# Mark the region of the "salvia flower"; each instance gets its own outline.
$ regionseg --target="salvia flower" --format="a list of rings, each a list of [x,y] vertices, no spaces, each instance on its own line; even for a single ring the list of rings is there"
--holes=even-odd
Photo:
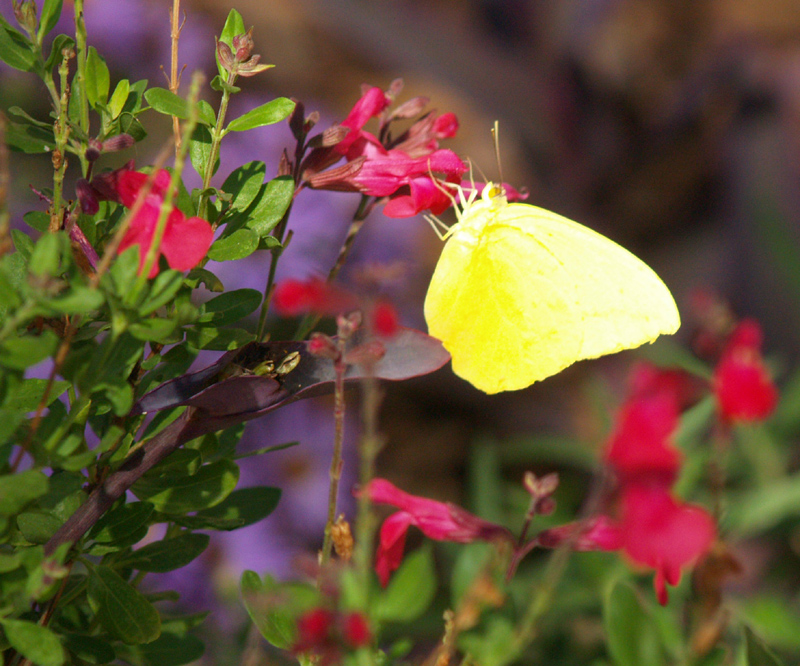
[[[380,543],[376,559],[376,571],[383,586],[387,585],[392,572],[401,565],[408,528],[413,525],[420,529],[426,536],[435,540],[468,543],[476,541],[513,540],[510,532],[504,527],[484,520],[455,505],[409,494],[399,489],[385,479],[374,479],[361,491],[373,502],[393,505],[400,510],[384,521],[380,531]]]
[[[143,270],[147,255],[151,247],[166,195],[171,183],[171,177],[168,171],[161,169],[153,176],[132,170],[134,165],[130,162],[120,169],[97,176],[89,183],[83,182],[78,184],[78,192],[84,212],[97,211],[97,201],[108,200],[119,203],[128,208],[135,208],[138,198],[143,197],[118,248],[119,254],[136,244],[140,249],[140,270]],[[163,254],[171,268],[182,271],[191,269],[204,258],[213,240],[213,229],[208,222],[198,217],[187,218],[182,211],[173,207],[167,214],[166,224],[156,258],[148,276],[152,278],[158,274],[158,257]]]
[[[655,586],[660,604],[667,603],[666,584],[674,585],[678,583],[683,568],[692,565],[709,550],[716,536],[714,521],[705,509],[682,502],[673,496],[671,489],[680,467],[681,455],[671,442],[679,423],[677,395],[670,389],[643,396],[635,395],[624,405],[606,449],[606,461],[617,480],[618,511],[615,522],[622,538],[621,548],[633,562],[656,569]]]
[[[778,392],[765,365],[761,354],[762,338],[761,328],[756,321],[747,319],[740,322],[729,338],[714,372],[712,383],[720,414],[726,422],[755,422],[765,420],[774,410],[778,401]]]
[[[333,145],[315,147],[303,161],[300,170],[304,184],[317,189],[358,192],[387,202],[383,212],[389,217],[408,217],[426,210],[438,215],[454,203],[454,196],[445,189],[444,183],[459,184],[468,167],[453,151],[440,148],[439,141],[454,136],[458,128],[458,120],[453,113],[437,114],[434,110],[422,117],[396,139],[391,138],[389,127],[394,120],[411,117],[421,111],[427,102],[426,98],[416,97],[390,112],[388,108],[400,87],[394,85],[388,94],[377,87],[367,87],[346,118],[337,128],[348,132]],[[379,130],[377,135],[363,129],[366,123],[374,118],[379,118]],[[342,156],[347,162],[343,165],[332,167]],[[315,145],[313,138],[309,145]]]
[[[615,510],[609,514],[547,530],[538,536],[538,544],[544,547],[555,547],[570,538],[576,550],[622,550],[633,563],[656,569],[654,584],[658,601],[663,605],[668,601],[667,585],[677,585],[683,569],[692,566],[709,551],[716,537],[716,527],[710,514],[702,507],[686,503],[673,495],[672,487],[679,471],[682,457],[672,441],[679,422],[679,399],[682,387],[675,377],[662,375],[655,369],[644,372],[640,367],[634,386],[634,393],[620,410],[616,425],[606,446],[605,461],[616,482],[608,498],[614,500]]]

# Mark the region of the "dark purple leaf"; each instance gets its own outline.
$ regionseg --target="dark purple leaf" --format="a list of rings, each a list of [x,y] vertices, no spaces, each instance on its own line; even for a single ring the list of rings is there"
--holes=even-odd
[[[210,417],[242,416],[239,420],[248,420],[295,400],[332,392],[335,374],[333,361],[310,353],[306,342],[254,342],[224,355],[215,363],[201,370],[183,375],[158,387],[141,398],[134,407],[134,413],[144,413],[182,405],[196,407]],[[433,372],[449,361],[449,355],[438,340],[414,329],[401,328],[394,337],[381,340],[386,353],[371,369],[372,376],[379,379],[403,380]],[[346,379],[352,381],[364,378],[371,371],[358,364],[347,368]],[[300,354],[297,363],[289,372],[281,373],[279,368],[295,353]],[[355,334],[349,348],[362,344],[363,337]]]

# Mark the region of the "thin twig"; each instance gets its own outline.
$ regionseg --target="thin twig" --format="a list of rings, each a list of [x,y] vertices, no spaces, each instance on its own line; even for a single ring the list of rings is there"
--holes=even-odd
[[[345,336],[340,334],[337,343],[339,350],[338,358],[334,362],[335,375],[334,388],[334,442],[333,453],[329,473],[330,481],[328,503],[328,514],[324,532],[323,546],[320,555],[320,568],[318,578],[318,584],[322,583],[323,571],[331,556],[333,537],[333,527],[336,520],[339,484],[342,473],[343,462],[342,457],[344,434],[345,402],[344,391],[344,377],[347,366],[344,361]]]
[[[170,34],[171,38],[171,59],[169,88],[171,92],[177,94],[180,83],[180,79],[178,73],[178,47],[179,39],[183,25],[180,21],[180,0],[173,0],[172,9],[170,19],[171,30]],[[181,136],[179,120],[176,116],[172,116],[176,161],[178,157],[181,145]]]

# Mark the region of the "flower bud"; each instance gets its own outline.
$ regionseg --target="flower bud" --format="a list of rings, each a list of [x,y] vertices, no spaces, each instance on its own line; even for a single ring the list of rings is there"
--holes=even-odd
[[[34,0],[25,0],[18,2],[15,0],[13,4],[14,15],[20,26],[24,28],[29,33],[35,33],[38,27],[37,10]]]
[[[232,45],[236,52],[235,55],[235,59],[239,62],[244,62],[250,58],[254,44],[252,37],[253,28],[251,27],[247,32],[234,36],[232,40]]]
[[[225,71],[229,72],[233,69],[235,61],[235,57],[233,52],[228,44],[218,39],[216,41],[217,55],[221,65]]]

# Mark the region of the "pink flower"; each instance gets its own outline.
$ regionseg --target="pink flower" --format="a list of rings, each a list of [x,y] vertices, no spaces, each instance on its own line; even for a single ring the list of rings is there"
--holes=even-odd
[[[416,526],[428,537],[436,540],[469,543],[477,540],[512,539],[510,532],[504,527],[485,521],[455,505],[408,494],[383,479],[374,479],[362,490],[373,502],[393,505],[401,510],[384,521],[380,531],[380,543],[376,559],[376,571],[383,586],[387,585],[392,571],[398,568],[402,560],[407,530],[412,525]]]
[[[389,104],[390,100],[384,91],[377,87],[370,87],[362,96],[353,107],[347,117],[340,125],[350,130],[343,140],[335,146],[335,151],[342,155],[346,155],[351,145],[362,136],[362,128],[371,118],[378,117]]]
[[[173,208],[168,214],[164,231],[156,256],[156,259],[147,277],[155,277],[159,272],[158,257],[163,254],[171,268],[182,271],[191,269],[204,258],[213,240],[213,229],[208,222],[198,217],[187,218],[179,209]],[[129,227],[120,244],[117,252],[122,253],[133,245],[140,245],[140,271],[144,269],[145,260],[151,246],[163,205],[164,196],[170,183],[170,174],[165,170],[161,170],[156,174],[150,189],[132,220]],[[114,187],[119,201],[127,207],[132,208],[137,200],[148,177],[146,173],[124,170],[114,176]]]
[[[715,370],[712,383],[721,416],[728,422],[752,422],[765,420],[774,410],[778,401],[778,392],[761,357],[762,335],[759,324],[753,320],[743,320],[730,336]]]
[[[415,98],[390,113],[386,112],[387,106],[400,87],[395,85],[389,95],[374,86],[365,92],[339,127],[349,128],[349,132],[334,145],[324,143],[324,136],[302,163],[300,169],[304,184],[317,189],[358,192],[388,201],[384,212],[390,217],[407,217],[428,210],[438,215],[453,203],[455,197],[444,189],[442,182],[459,183],[468,166],[454,153],[439,147],[439,140],[454,136],[459,126],[455,114],[430,112],[414,122],[408,130],[393,140],[388,129],[393,120],[410,117],[422,109],[427,102],[426,98]],[[375,117],[381,117],[378,136],[362,129],[367,121]],[[332,167],[343,155],[347,164]]]

